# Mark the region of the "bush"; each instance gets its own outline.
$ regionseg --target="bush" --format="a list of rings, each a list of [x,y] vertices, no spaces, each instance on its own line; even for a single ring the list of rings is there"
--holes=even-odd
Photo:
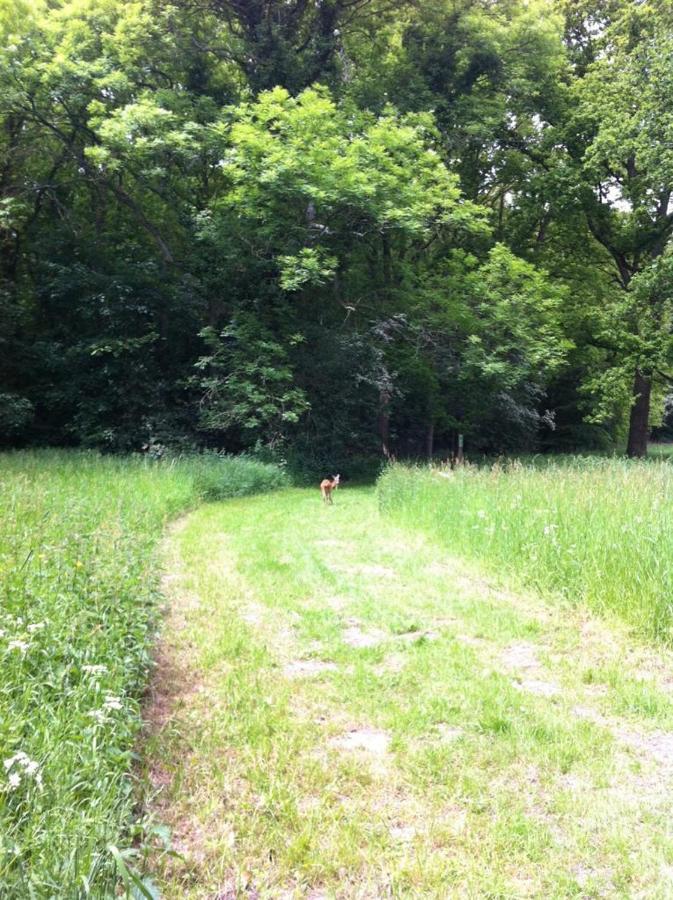
[[[278,466],[258,461],[250,457],[221,455],[213,452],[190,457],[181,462],[191,472],[195,491],[201,500],[211,501],[269,491],[289,485],[289,478]]]
[[[6,438],[17,439],[31,422],[34,415],[34,408],[30,401],[15,394],[0,393],[0,434]]]

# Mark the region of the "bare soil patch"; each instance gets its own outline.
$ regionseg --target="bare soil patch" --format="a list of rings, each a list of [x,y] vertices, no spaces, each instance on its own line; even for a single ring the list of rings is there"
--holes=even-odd
[[[353,648],[362,649],[370,648],[377,646],[386,640],[388,636],[385,632],[379,629],[370,629],[365,631],[357,624],[350,624],[344,630],[342,634],[342,641]]]
[[[401,843],[411,843],[418,833],[418,829],[412,825],[404,824],[398,824],[392,826],[389,831],[390,835],[392,839]]]
[[[661,766],[671,769],[673,775],[673,733],[658,731],[647,734],[623,727],[615,728],[614,735],[621,741],[640,753],[650,757]]]
[[[442,741],[448,742],[452,742],[460,738],[466,731],[461,727],[440,722],[436,724],[435,728]]]
[[[515,683],[516,687],[529,693],[545,697],[554,697],[561,694],[561,689],[556,683],[539,679],[526,679]]]
[[[334,738],[329,742],[334,748],[345,751],[362,751],[377,756],[381,756],[388,753],[390,741],[390,735],[385,731],[367,728],[351,729],[345,734]]]
[[[401,653],[395,653],[389,655],[380,663],[373,667],[373,670],[376,675],[382,677],[387,675],[399,673],[407,666],[407,658]]]
[[[535,646],[526,642],[515,642],[505,649],[501,655],[501,661],[504,666],[509,669],[520,670],[537,670],[541,668],[537,655]]]
[[[336,663],[310,659],[304,660],[297,660],[286,665],[283,670],[283,674],[289,678],[296,678],[316,676],[325,672],[338,671],[338,667]]]

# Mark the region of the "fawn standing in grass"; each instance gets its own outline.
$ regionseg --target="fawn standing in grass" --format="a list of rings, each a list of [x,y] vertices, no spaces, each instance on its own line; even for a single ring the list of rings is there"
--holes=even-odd
[[[320,484],[320,488],[323,500],[327,503],[332,504],[332,491],[338,487],[340,480],[340,475],[336,474],[332,479],[328,478],[324,479]]]

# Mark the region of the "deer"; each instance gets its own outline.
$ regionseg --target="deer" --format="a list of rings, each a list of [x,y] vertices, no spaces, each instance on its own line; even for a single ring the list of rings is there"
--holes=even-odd
[[[326,478],[321,481],[320,488],[322,498],[325,503],[332,504],[332,491],[338,488],[340,480],[340,475],[336,474],[333,478]]]

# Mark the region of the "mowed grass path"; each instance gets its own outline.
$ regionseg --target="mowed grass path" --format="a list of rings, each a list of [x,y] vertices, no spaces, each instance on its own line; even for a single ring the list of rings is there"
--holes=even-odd
[[[673,700],[673,659],[668,651],[636,643],[624,625],[530,595],[511,594],[421,535],[380,518],[373,490],[344,488],[331,508],[321,505],[317,491],[297,490],[203,507],[178,524],[167,539],[165,588],[169,605],[148,714],[145,765],[153,789],[146,802],[154,815],[171,828],[176,857],[157,853],[153,860],[165,898],[232,898],[665,897],[673,896]]]

